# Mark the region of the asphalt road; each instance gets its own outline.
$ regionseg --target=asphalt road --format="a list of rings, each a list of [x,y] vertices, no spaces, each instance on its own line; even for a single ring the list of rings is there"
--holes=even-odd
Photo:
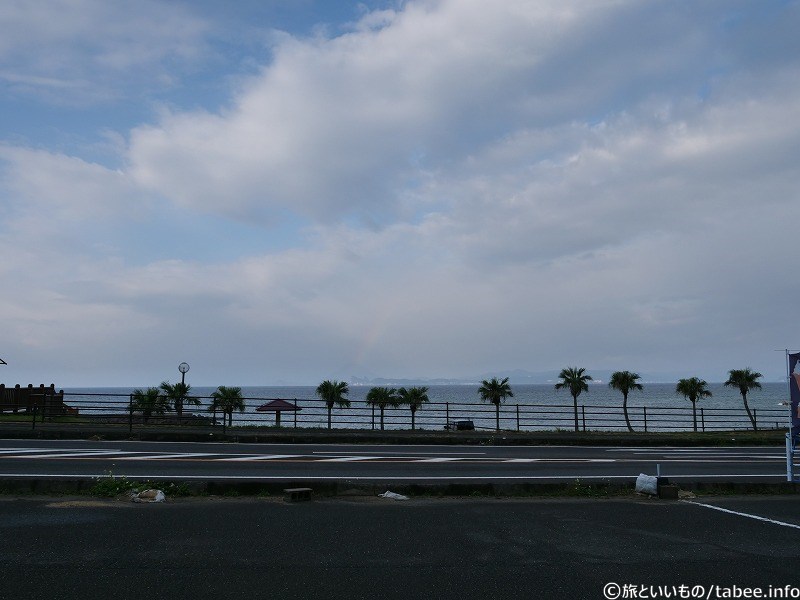
[[[645,448],[522,446],[518,447],[476,446],[322,445],[194,443],[118,441],[0,440],[0,477],[95,477],[109,474],[152,479],[279,480],[347,480],[369,482],[503,481],[524,482],[575,480],[632,480],[640,473],[655,474],[659,464],[662,474],[676,480],[709,481],[715,480],[777,482],[786,480],[785,450],[781,447]]]
[[[612,500],[414,500],[398,502],[374,498],[332,499],[293,504],[274,499],[190,499],[150,505],[80,499],[0,499],[0,598],[18,600],[60,598],[137,598],[242,598],[299,599],[424,598],[449,599],[681,597],[677,586],[685,585],[703,598],[742,597],[741,589],[756,586],[765,594],[776,588],[800,595],[800,503],[796,497],[703,499],[700,504],[640,499]]]

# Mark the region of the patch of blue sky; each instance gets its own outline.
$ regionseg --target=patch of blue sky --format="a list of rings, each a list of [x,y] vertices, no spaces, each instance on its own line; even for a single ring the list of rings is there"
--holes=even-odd
[[[297,247],[305,247],[308,243],[308,221],[289,213],[281,214],[273,226],[263,226],[177,208],[171,208],[161,213],[157,220],[134,223],[123,230],[114,231],[113,248],[132,266],[143,265],[156,261],[167,260],[194,261],[204,263],[226,263],[247,257],[274,254]]]
[[[405,4],[405,0],[360,0],[356,2],[346,2],[326,0],[237,0],[234,11],[230,9],[232,5],[211,0],[207,0],[195,4],[195,10],[206,17],[225,24],[243,24],[256,25],[284,31],[301,36],[313,34],[320,27],[330,25],[338,29],[342,23],[351,23],[357,20],[366,12],[399,7]]]

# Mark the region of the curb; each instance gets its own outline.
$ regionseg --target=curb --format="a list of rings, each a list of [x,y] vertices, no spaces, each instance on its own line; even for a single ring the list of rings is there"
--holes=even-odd
[[[576,497],[599,498],[634,494],[635,482],[611,482],[574,480],[569,482],[459,483],[426,484],[408,483],[355,483],[344,480],[327,482],[297,480],[275,481],[229,481],[225,480],[183,481],[177,479],[173,481],[159,481],[153,486],[166,487],[172,484],[184,487],[190,496],[282,496],[286,488],[311,488],[315,497],[340,497],[375,496],[387,490],[413,497],[449,498],[460,497]],[[0,494],[13,495],[54,495],[89,494],[98,481],[94,478],[52,479],[11,478],[0,479]],[[787,482],[774,483],[725,481],[699,482],[681,482],[680,490],[709,495],[737,495],[756,494],[773,495],[800,494],[800,484]]]
[[[578,432],[544,431],[528,432],[504,431],[460,431],[442,432],[438,431],[318,430],[289,429],[260,431],[236,430],[223,434],[221,428],[214,431],[191,429],[153,429],[128,431],[127,427],[53,427],[46,423],[33,430],[28,427],[0,426],[0,438],[15,439],[53,439],[74,440],[79,439],[152,441],[170,442],[286,443],[292,444],[321,443],[395,445],[405,444],[428,445],[493,445],[497,446],[526,445],[668,446],[785,445],[785,430],[748,431],[660,433]]]

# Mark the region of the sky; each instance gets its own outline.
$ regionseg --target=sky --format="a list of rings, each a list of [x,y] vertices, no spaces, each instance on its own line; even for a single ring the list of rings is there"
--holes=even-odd
[[[800,7],[797,1],[461,0],[244,0],[227,4],[209,0],[3,0],[0,9],[0,354],[0,382],[64,387],[153,385],[180,377],[176,365],[186,360],[192,385],[312,385],[329,378],[463,378],[519,369],[535,372],[579,366],[589,370],[632,370],[662,381],[693,376],[724,382],[729,369],[751,367],[773,382],[785,377],[784,349],[800,350],[798,330],[800,191]]]

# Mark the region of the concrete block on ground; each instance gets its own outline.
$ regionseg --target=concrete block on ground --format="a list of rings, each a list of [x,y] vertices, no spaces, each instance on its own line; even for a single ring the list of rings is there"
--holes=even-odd
[[[311,501],[313,489],[309,488],[289,488],[283,490],[286,495],[286,500],[290,502]]]

